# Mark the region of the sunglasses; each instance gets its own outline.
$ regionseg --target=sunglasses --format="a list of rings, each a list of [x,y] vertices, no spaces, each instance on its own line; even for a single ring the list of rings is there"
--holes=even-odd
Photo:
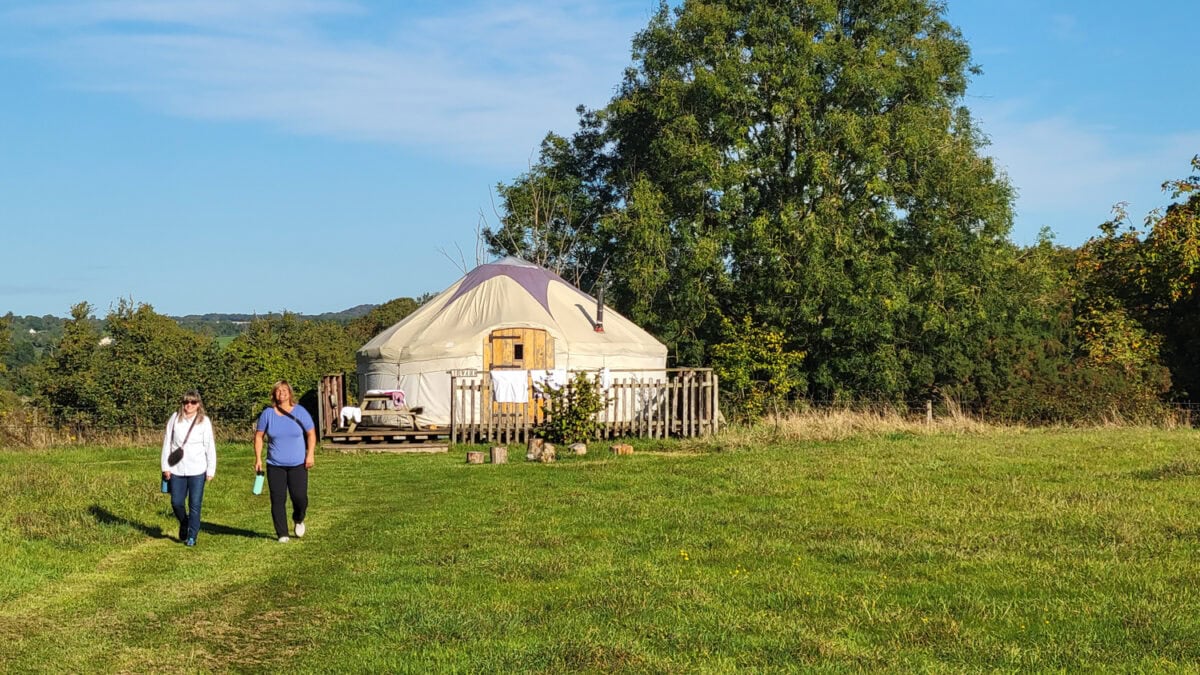
[[[182,403],[185,405],[195,405],[199,404],[199,400],[184,400]]]

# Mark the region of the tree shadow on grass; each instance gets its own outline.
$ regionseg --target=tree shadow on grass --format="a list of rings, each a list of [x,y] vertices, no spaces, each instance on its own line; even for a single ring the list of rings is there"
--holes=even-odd
[[[165,534],[161,526],[152,526],[117,515],[97,504],[93,504],[88,508],[88,512],[98,523],[108,525],[118,525],[133,528],[151,538],[160,539],[174,538]],[[272,535],[245,529],[232,527],[201,520],[201,531],[206,534],[221,536],[237,536],[247,538],[261,538],[274,539]]]

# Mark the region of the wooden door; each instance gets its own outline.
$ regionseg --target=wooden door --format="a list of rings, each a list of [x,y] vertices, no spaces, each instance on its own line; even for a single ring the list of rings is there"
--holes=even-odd
[[[505,328],[492,331],[485,339],[483,365],[485,371],[500,369],[530,370],[554,368],[554,338],[543,329],[523,328]],[[515,424],[538,423],[541,410],[540,401],[535,401],[530,390],[529,404],[493,403],[484,409],[490,408],[492,415],[502,417],[507,422]]]

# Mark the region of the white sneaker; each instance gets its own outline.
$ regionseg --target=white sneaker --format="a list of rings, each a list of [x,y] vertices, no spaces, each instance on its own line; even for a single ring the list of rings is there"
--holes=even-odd
[[[295,533],[296,537],[301,538],[305,536],[306,527],[304,522],[295,523]]]
[[[282,536],[278,538],[278,542],[281,543],[288,543],[290,538],[286,536]]]

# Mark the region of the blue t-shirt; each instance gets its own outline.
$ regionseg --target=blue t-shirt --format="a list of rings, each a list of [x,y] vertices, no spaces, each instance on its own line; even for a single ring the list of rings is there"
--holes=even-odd
[[[266,463],[270,465],[291,467],[304,464],[307,450],[305,432],[315,429],[313,421],[306,409],[296,404],[290,412],[300,423],[299,425],[288,416],[278,414],[273,406],[265,408],[257,420],[256,431],[264,432],[268,438]],[[300,425],[304,427],[304,432],[301,431]]]

